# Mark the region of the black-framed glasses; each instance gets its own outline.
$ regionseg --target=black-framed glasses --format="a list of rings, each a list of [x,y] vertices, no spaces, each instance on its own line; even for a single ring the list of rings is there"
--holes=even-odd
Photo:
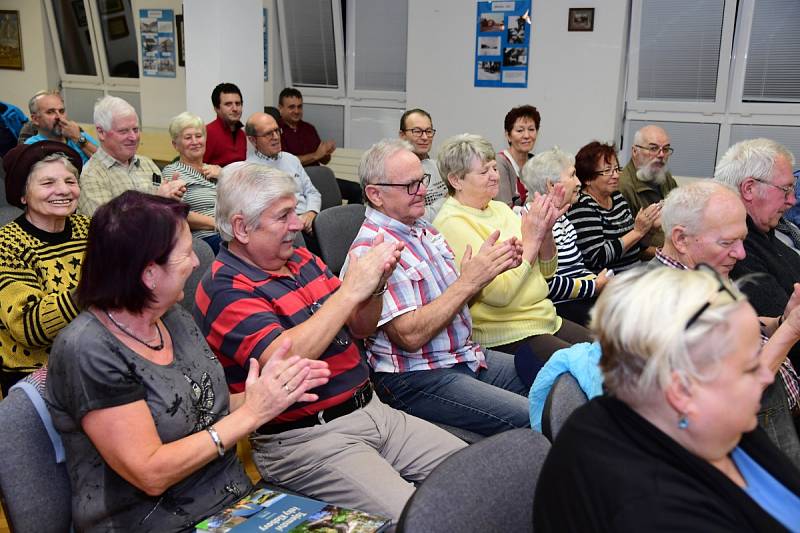
[[[334,337],[333,341],[340,346],[347,346],[350,342],[350,338],[343,326],[337,333]],[[322,303],[315,301],[310,304],[309,309],[311,316],[322,307]]]
[[[621,173],[622,169],[618,164],[617,166],[593,172],[592,175],[599,175],[608,176],[612,175],[616,172],[617,173]]]
[[[412,196],[417,194],[419,190],[423,184],[427,187],[430,180],[430,174],[423,174],[422,178],[408,183],[403,184],[389,183],[373,183],[372,185],[395,187],[405,187],[408,194]]]
[[[653,156],[658,155],[658,153],[663,152],[665,156],[669,156],[674,153],[675,149],[670,146],[660,146],[653,144],[655,145],[644,146],[638,145],[634,145],[635,147],[648,153]]]
[[[765,180],[753,177],[753,181],[754,180],[765,185],[773,187],[782,191],[784,195],[784,198],[788,198],[794,194],[795,184],[792,185],[780,186]]]
[[[740,299],[731,289],[729,285],[723,277],[719,275],[719,273],[710,266],[704,263],[702,263],[696,266],[695,270],[709,273],[714,276],[719,284],[718,291],[687,320],[684,330],[688,330],[713,303],[721,292],[728,295],[734,303]]]
[[[250,136],[254,137],[267,137],[278,136],[282,135],[282,130],[279,126],[278,128],[272,129],[260,134],[256,134]]]
[[[425,129],[419,128],[411,128],[409,129],[405,129],[404,132],[410,132],[415,137],[420,137],[424,134],[428,136],[428,137],[432,137],[436,134],[436,130],[432,128]]]

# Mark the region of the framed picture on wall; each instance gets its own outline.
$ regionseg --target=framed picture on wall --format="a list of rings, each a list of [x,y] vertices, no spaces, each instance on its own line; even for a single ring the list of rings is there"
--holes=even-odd
[[[568,18],[568,31],[593,31],[594,19],[594,8],[570,8]]]
[[[0,68],[18,70],[24,70],[21,40],[20,20],[19,11],[0,10]]]
[[[98,9],[100,14],[104,15],[121,12],[125,9],[123,2],[123,0],[98,0]]]

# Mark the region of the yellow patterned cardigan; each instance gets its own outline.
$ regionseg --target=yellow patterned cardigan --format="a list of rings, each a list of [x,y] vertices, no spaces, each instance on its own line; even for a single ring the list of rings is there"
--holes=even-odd
[[[3,371],[18,372],[31,372],[46,363],[52,342],[59,331],[78,315],[79,309],[70,292],[76,287],[80,276],[87,240],[89,218],[82,215],[72,215],[67,220],[64,232],[48,233],[37,228],[21,217],[0,228],[0,354]]]

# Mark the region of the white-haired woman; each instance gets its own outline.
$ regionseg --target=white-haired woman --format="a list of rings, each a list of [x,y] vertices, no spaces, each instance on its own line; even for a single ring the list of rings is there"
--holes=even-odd
[[[499,193],[499,179],[493,146],[484,138],[476,135],[462,134],[448,139],[439,150],[438,161],[440,174],[445,180],[450,195],[434,221],[434,225],[445,237],[456,255],[456,264],[460,263],[468,249],[477,250],[494,232],[499,232],[501,240],[515,239],[521,247],[522,265],[498,275],[469,305],[473,321],[473,337],[483,346],[516,355],[515,361],[520,378],[530,387],[542,361],[546,360],[557,350],[589,339],[588,331],[584,327],[559,317],[551,301],[547,298],[548,288],[546,280],[555,274],[557,260],[555,243],[552,236],[553,223],[565,212],[562,199],[564,192],[559,185],[557,193],[532,199],[529,210],[520,218],[505,203],[491,200]],[[530,356],[531,350],[536,358]]]
[[[210,245],[215,254],[219,251],[220,237],[215,228],[214,214],[216,206],[216,181],[222,170],[220,166],[202,163],[206,148],[206,129],[202,119],[198,116],[188,112],[183,112],[172,119],[169,130],[173,146],[179,154],[178,160],[166,166],[163,170],[164,176],[171,176],[177,173],[187,186],[182,201],[189,205],[190,210],[187,220],[193,236],[204,240]]]
[[[577,245],[577,234],[574,227],[565,214],[554,222],[552,233],[558,250],[558,265],[555,276],[548,280],[549,291],[548,296],[556,307],[558,315],[585,326],[588,322],[589,311],[599,293],[607,282],[607,270],[603,269],[598,276],[588,270],[584,264],[583,257]],[[536,194],[547,195],[554,191],[556,184],[561,184],[564,190],[563,202],[560,208],[567,208],[577,201],[581,184],[575,173],[575,157],[557,148],[538,153],[522,167],[521,179],[531,198]]]
[[[541,471],[534,506],[534,526],[537,532],[646,531],[797,531],[800,523],[800,473],[756,425],[762,390],[774,379],[762,356],[758,317],[739,291],[710,269],[691,271],[664,268],[631,270],[610,281],[593,310],[592,327],[602,347],[601,362],[607,396],[596,398],[574,412],[561,431]]]

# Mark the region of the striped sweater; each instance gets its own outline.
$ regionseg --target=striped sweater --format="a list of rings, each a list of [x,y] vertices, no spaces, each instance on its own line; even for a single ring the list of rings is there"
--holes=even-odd
[[[72,215],[67,219],[64,231],[57,233],[49,233],[35,227],[22,215],[0,229],[0,353],[3,370],[18,372],[32,371],[46,363],[52,342],[57,334],[78,315],[79,310],[71,295],[80,277],[90,218],[80,215]]]
[[[575,228],[566,216],[562,216],[555,222],[552,231],[558,250],[558,264],[556,275],[548,281],[549,289],[548,297],[556,304],[567,300],[590,298],[595,295],[596,285],[595,280],[597,276],[586,268],[583,257],[577,245],[577,234]]]
[[[578,200],[568,211],[567,216],[573,225],[578,237],[576,243],[582,254],[587,267],[596,274],[606,267],[618,273],[637,265],[641,246],[638,242],[624,252],[621,238],[633,229],[634,221],[627,204],[620,192],[613,192],[612,197],[612,205],[610,209],[603,208],[589,194],[581,193]]]

